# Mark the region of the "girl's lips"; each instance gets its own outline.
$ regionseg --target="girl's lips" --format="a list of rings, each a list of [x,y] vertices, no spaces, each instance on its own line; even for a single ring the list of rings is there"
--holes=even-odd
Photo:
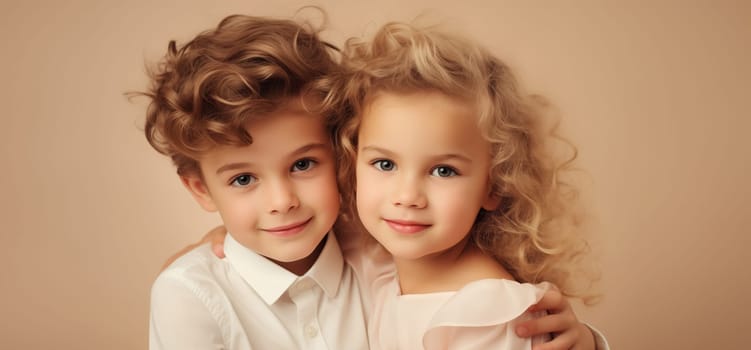
[[[307,219],[307,220],[300,222],[287,225],[279,226],[271,228],[263,229],[262,230],[276,236],[290,236],[298,233],[305,229],[306,225],[313,219],[311,218]]]
[[[384,219],[385,222],[394,230],[400,233],[407,234],[413,234],[418,233],[426,229],[432,225],[427,224],[423,224],[418,222],[398,220],[394,220]]]

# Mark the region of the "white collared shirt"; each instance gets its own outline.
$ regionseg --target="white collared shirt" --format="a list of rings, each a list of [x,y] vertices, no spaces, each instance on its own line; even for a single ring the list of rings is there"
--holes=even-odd
[[[302,276],[297,276],[245,247],[227,235],[225,243],[225,259],[216,258],[208,245],[201,246],[180,258],[161,273],[152,286],[149,348],[182,350],[201,349],[367,349],[366,322],[360,290],[350,265],[344,262],[339,245],[334,235],[330,233],[320,256],[308,272]]]

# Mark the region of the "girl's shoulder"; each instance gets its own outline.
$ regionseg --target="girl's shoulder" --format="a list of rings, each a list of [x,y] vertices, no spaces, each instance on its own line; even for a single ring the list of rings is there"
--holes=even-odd
[[[451,267],[451,271],[446,271],[450,273],[443,274],[445,277],[442,282],[445,286],[439,289],[452,290],[459,290],[469,284],[477,281],[490,279],[499,280],[508,280],[515,281],[514,276],[494,258],[477,249],[475,250],[466,252],[464,257]]]
[[[494,258],[484,253],[478,249],[474,249],[474,250],[467,252],[464,259],[456,266],[457,271],[456,271],[460,278],[467,280],[467,283],[483,279],[505,279],[514,280],[513,275],[498,261]]]

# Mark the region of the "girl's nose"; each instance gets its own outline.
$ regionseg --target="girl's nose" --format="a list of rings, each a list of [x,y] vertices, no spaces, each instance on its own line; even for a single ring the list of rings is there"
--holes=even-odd
[[[415,179],[405,178],[399,184],[394,196],[393,205],[399,207],[405,207],[419,209],[427,207],[427,200],[419,180]]]

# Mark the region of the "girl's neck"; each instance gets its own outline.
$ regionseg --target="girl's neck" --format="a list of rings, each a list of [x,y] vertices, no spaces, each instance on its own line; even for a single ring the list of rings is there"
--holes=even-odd
[[[450,249],[416,259],[405,259],[394,257],[402,295],[457,291],[469,283],[477,280],[493,278],[498,279],[514,279],[512,275],[494,258],[486,254],[467,238]]]
[[[394,260],[398,274],[402,294],[416,294],[454,290],[452,281],[454,280],[455,269],[465,258],[467,254],[467,250],[474,246],[466,238],[450,249],[441,252],[432,254],[415,259],[405,259],[394,256]]]

